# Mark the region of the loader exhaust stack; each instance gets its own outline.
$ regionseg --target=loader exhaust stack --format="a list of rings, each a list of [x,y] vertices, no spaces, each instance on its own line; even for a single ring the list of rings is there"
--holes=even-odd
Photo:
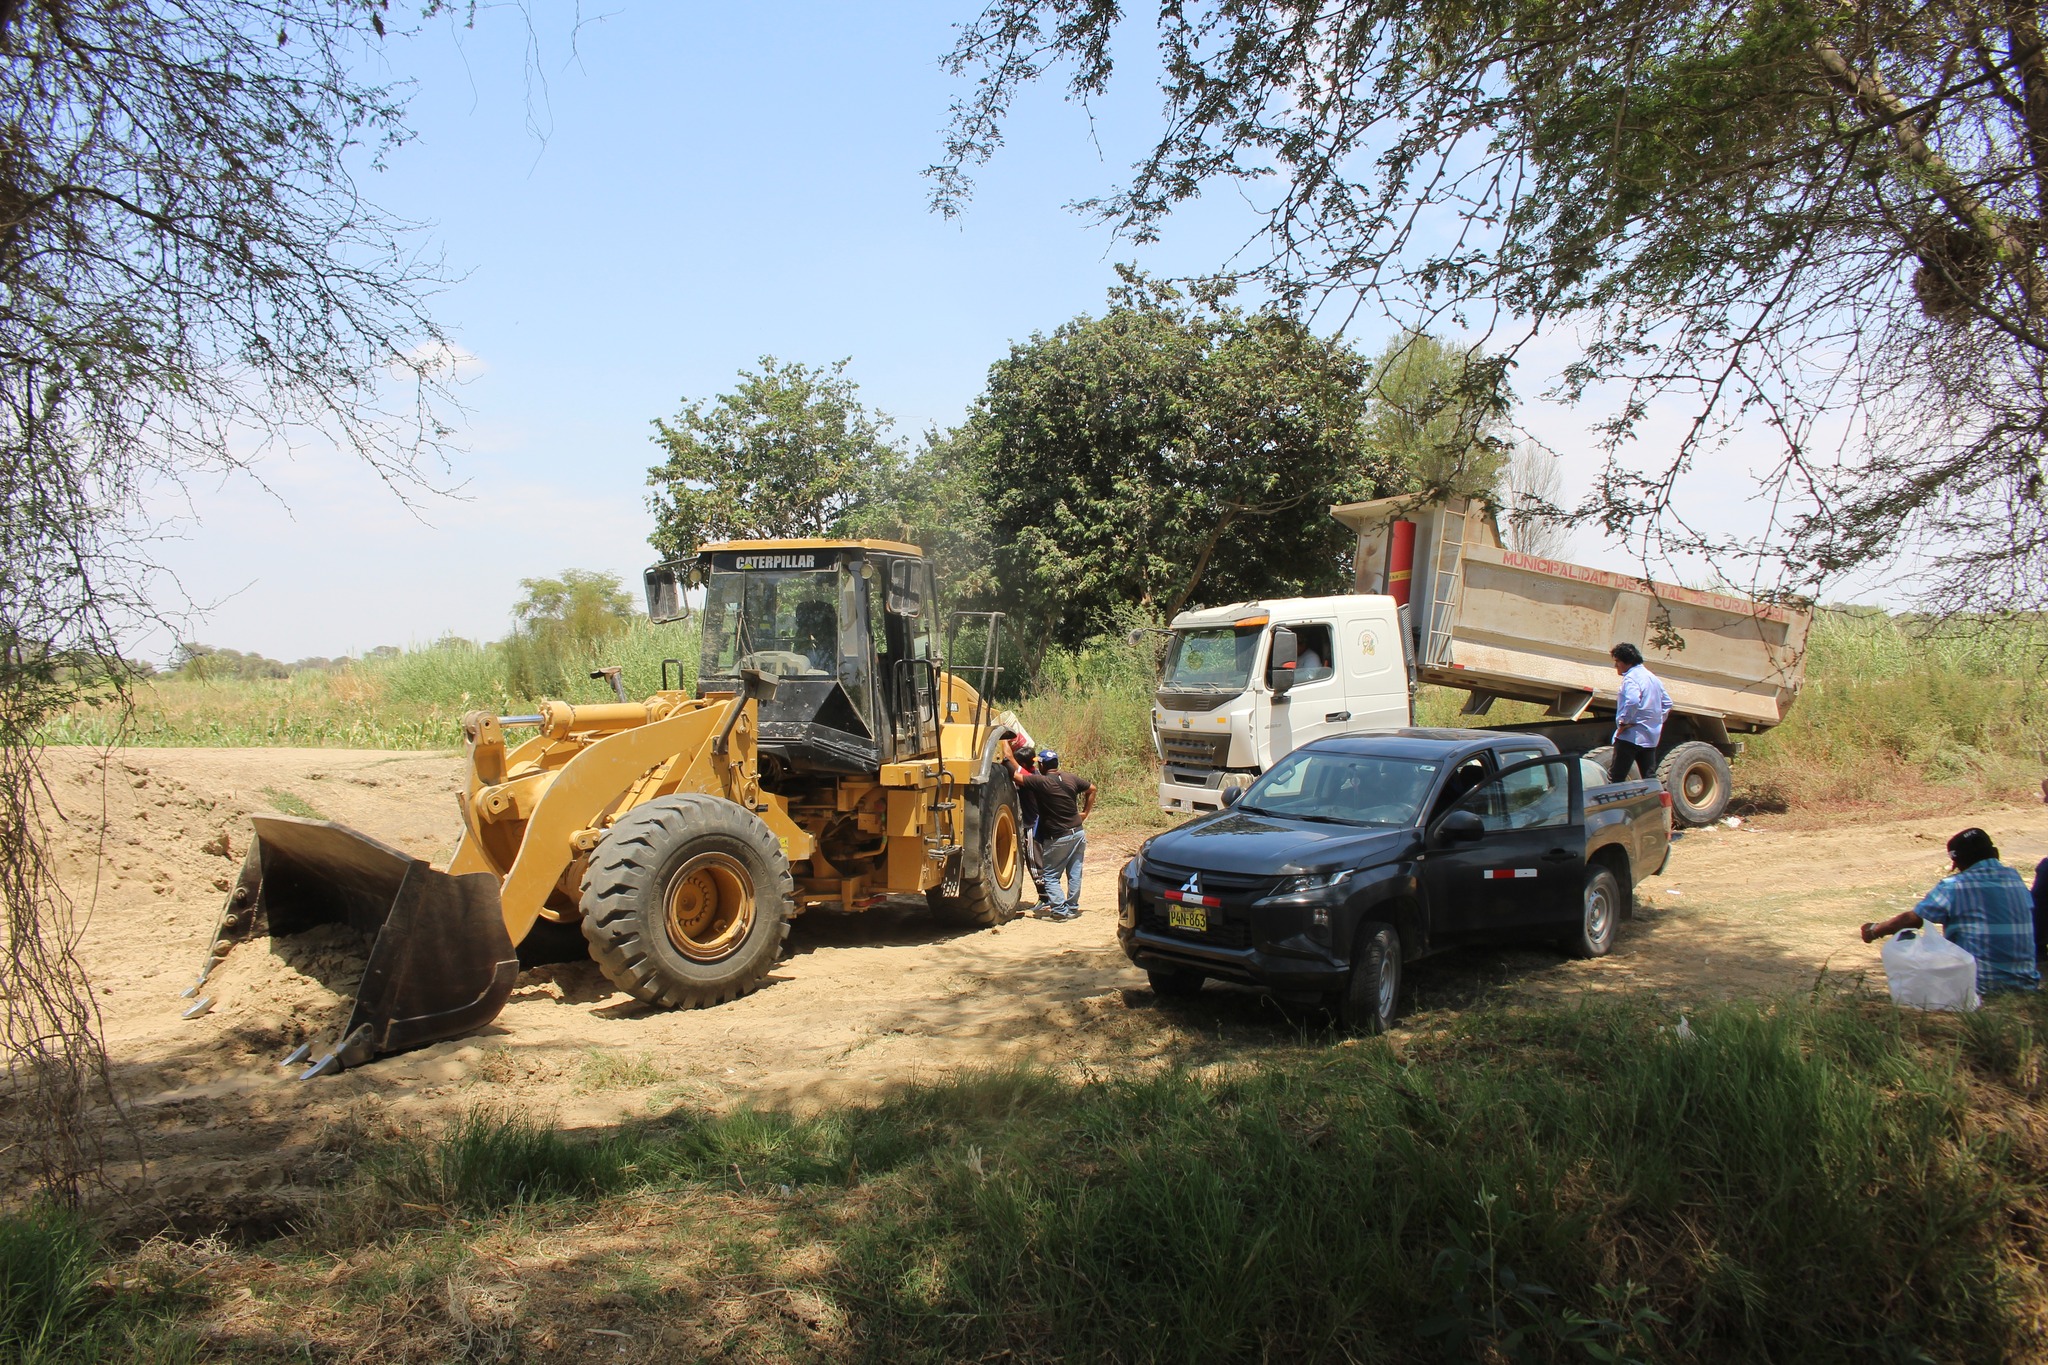
[[[261,814],[239,876],[228,897],[198,982],[186,995],[198,997],[209,975],[235,944],[258,935],[289,936],[326,924],[345,924],[369,940],[368,960],[346,1024],[329,1051],[304,1073],[308,1078],[474,1031],[497,1016],[511,993],[519,965],[500,910],[498,878],[486,873],[446,874],[427,863],[340,824]],[[189,1013],[202,1013],[209,1003],[202,998]]]

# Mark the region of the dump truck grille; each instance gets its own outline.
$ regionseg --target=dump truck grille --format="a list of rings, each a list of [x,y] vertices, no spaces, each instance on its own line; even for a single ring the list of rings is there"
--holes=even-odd
[[[1207,768],[1220,768],[1226,765],[1230,737],[1226,734],[1210,735],[1194,734],[1162,730],[1160,737],[1164,759],[1167,763]]]

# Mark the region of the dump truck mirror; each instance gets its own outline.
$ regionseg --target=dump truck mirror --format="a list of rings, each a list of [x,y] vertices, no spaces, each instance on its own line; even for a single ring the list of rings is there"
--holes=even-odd
[[[1298,648],[1296,633],[1285,627],[1277,627],[1273,632],[1269,668],[1269,681],[1274,693],[1285,693],[1295,683]]]
[[[677,563],[665,563],[647,569],[644,574],[645,593],[649,617],[655,624],[689,619],[690,612],[686,597],[685,566]]]

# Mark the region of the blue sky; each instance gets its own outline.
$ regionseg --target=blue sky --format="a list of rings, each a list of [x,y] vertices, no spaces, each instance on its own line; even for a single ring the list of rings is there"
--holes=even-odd
[[[407,508],[365,471],[328,449],[267,460],[253,477],[200,481],[151,505],[167,537],[155,550],[193,610],[184,637],[288,659],[505,631],[520,579],[577,567],[615,572],[633,586],[650,555],[644,483],[652,419],[722,391],[764,354],[820,365],[846,357],[867,401],[897,419],[902,436],[957,421],[1009,344],[1100,306],[1121,259],[1167,275],[1215,269],[1253,228],[1248,209],[1228,196],[1177,216],[1160,245],[1136,251],[1063,206],[1109,187],[1152,132],[1158,103],[1141,66],[1089,115],[1049,85],[1019,102],[1006,150],[982,174],[970,213],[950,223],[929,212],[922,169],[936,157],[948,106],[961,87],[938,66],[956,23],[976,7],[959,3],[724,5],[618,0],[572,33],[565,7],[533,0],[543,88],[528,92],[525,27],[511,11],[485,11],[472,31],[439,29],[391,47],[392,76],[417,81],[409,119],[418,136],[364,186],[390,212],[426,224],[425,241],[460,279],[436,300],[435,313],[467,356],[450,480],[465,491]],[[1579,494],[1597,466],[1579,414],[1529,409],[1524,419],[1566,457],[1567,493]],[[1703,480],[1698,496],[1719,521],[1741,523],[1749,482],[1737,458]],[[1573,557],[1628,568],[1633,560],[1579,532]],[[1351,334],[1368,351],[1391,329],[1365,324]],[[161,658],[171,642],[159,636],[144,651]]]

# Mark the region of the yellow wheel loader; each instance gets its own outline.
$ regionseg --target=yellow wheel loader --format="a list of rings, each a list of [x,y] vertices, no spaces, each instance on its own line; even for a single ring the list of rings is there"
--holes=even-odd
[[[755,988],[772,968],[793,918],[811,907],[863,910],[885,897],[922,895],[935,913],[968,926],[997,925],[1017,915],[1026,878],[1017,792],[1002,759],[1017,723],[985,699],[998,676],[1000,615],[970,612],[983,645],[978,666],[946,668],[930,569],[917,546],[873,539],[722,542],[646,571],[649,614],[658,622],[687,618],[687,597],[704,592],[697,696],[680,690],[681,662],[665,660],[660,688],[633,702],[616,669],[604,670],[620,700],[591,705],[546,700],[530,715],[467,714],[462,722],[469,763],[461,839],[445,872],[340,825],[281,816],[261,817],[192,998],[236,941],[345,922],[371,938],[364,978],[342,1034],[307,1077],[480,1028],[502,1009],[520,966],[519,945],[580,930],[589,955],[618,987],[641,1000],[674,1008],[720,1004]]]

